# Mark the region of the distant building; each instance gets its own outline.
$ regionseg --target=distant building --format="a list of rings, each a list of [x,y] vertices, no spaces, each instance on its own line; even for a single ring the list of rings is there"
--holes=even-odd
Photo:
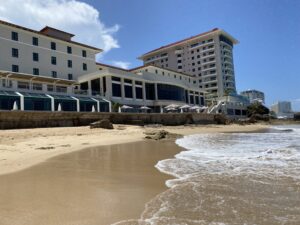
[[[265,103],[265,96],[263,92],[253,89],[248,89],[250,90],[242,91],[240,94],[245,97],[249,99],[250,103],[258,102]]]
[[[271,106],[271,111],[273,111],[276,115],[277,118],[292,118],[294,114],[293,115],[291,104],[291,102],[287,101],[279,101]]]

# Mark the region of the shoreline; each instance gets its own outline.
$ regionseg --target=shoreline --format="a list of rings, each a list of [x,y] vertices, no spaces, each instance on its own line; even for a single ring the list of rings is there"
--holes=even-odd
[[[107,145],[131,143],[144,140],[144,132],[154,130],[165,130],[171,133],[182,135],[189,135],[199,133],[234,132],[253,132],[261,130],[268,129],[269,125],[262,124],[246,125],[234,125],[202,125],[180,126],[143,127],[128,125],[114,125],[115,130],[95,129],[91,129],[87,126],[83,127],[42,128],[15,130],[0,130],[1,139],[0,142],[0,175],[16,172],[25,169],[43,162],[53,157],[63,154],[82,150],[93,147],[107,146]]]
[[[16,224],[14,225],[29,224],[36,225],[43,224],[47,225],[64,224],[107,225],[121,221],[139,218],[145,208],[145,204],[151,200],[157,195],[167,190],[166,181],[174,177],[162,173],[154,167],[157,161],[170,158],[182,150],[171,140],[163,141],[146,140],[124,144],[117,144],[91,148],[56,156],[44,162],[21,171],[0,176],[0,213],[2,217],[1,224],[5,225]]]

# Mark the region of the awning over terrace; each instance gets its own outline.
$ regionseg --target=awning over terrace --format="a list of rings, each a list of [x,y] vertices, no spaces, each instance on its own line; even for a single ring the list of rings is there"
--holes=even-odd
[[[13,108],[15,101],[19,109],[20,107],[20,96],[14,92],[12,91],[6,91],[0,90],[0,110],[12,110]]]
[[[31,80],[37,81],[39,82],[52,83],[64,85],[75,85],[79,84],[77,81],[73,80],[59,79],[61,78],[55,78],[44,76],[36,75],[21,73],[17,73],[8,71],[4,71],[0,70],[0,78],[16,79]]]
[[[24,95],[24,110],[28,110],[45,111],[51,111],[51,98],[44,94],[36,93],[23,92],[19,92],[23,97]]]
[[[48,96],[50,96],[54,98],[54,111],[57,111],[58,109],[59,103],[62,111],[77,111],[77,100],[70,96],[66,95],[52,95],[52,94]]]

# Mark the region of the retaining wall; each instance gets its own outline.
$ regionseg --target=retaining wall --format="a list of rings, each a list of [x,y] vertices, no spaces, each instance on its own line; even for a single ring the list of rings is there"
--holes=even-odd
[[[181,114],[177,113],[159,114],[157,113],[149,114],[121,113],[95,113],[87,112],[89,113],[71,112],[57,112],[11,111],[0,111],[0,129],[11,129],[28,128],[51,127],[86,126],[93,122],[103,119],[109,119],[112,123],[123,124],[134,124],[138,125],[151,124],[176,125],[193,124],[211,124],[218,123],[220,115],[189,113],[185,113]]]

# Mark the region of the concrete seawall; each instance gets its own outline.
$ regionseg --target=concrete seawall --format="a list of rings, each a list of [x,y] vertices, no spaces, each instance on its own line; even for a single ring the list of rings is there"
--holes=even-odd
[[[216,117],[220,117],[220,116],[209,114],[188,113],[180,114],[145,114],[123,113],[97,113],[61,112],[57,112],[11,111],[0,111],[0,129],[12,129],[27,128],[50,127],[86,126],[93,122],[103,119],[109,119],[112,123],[125,124],[134,124],[138,125],[149,124],[175,125],[194,124],[217,124],[220,120]]]

